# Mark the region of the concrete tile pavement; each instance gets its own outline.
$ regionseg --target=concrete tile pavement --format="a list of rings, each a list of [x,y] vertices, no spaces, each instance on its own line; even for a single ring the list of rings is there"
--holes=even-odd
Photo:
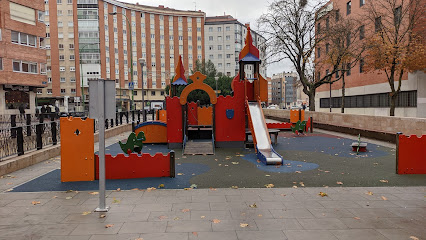
[[[419,200],[418,195],[425,195],[426,187],[389,187],[369,189],[378,195],[391,193],[395,196],[394,200],[369,200],[366,188],[340,188],[256,189],[203,189],[181,190],[152,190],[107,191],[107,197],[111,210],[106,213],[97,213],[93,212],[97,204],[97,196],[88,192],[8,193],[0,193],[0,239],[141,239],[187,239],[287,239],[291,240],[306,239],[385,239],[424,239],[426,235],[425,224],[426,200]],[[341,200],[341,195],[346,193],[355,196],[355,201]],[[417,201],[412,205],[394,204],[399,201]],[[301,202],[294,195],[306,195],[309,200]],[[316,198],[320,191],[326,192],[328,196]],[[363,205],[368,202],[374,202],[369,209]],[[262,201],[263,195],[272,196],[265,199],[274,201]],[[361,202],[357,199],[366,199]]]

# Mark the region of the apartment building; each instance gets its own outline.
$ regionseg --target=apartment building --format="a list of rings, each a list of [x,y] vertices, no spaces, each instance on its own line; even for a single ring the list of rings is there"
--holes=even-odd
[[[236,19],[229,15],[222,16],[206,17],[204,28],[205,36],[205,51],[206,61],[211,60],[214,64],[218,72],[228,76],[234,76],[238,74],[239,70],[239,66],[238,61],[239,53],[244,45],[245,38],[249,24],[242,24]],[[253,30],[251,30],[253,41],[253,45],[259,49],[262,62],[260,66],[260,74],[266,78],[266,67],[265,54],[266,47],[265,45],[266,39]],[[253,66],[247,66],[246,73],[248,78],[252,78],[253,73],[251,67]]]
[[[297,104],[297,74],[293,72],[281,72],[283,73],[274,74],[271,78],[271,84],[272,104],[278,105],[281,108],[288,108],[292,106]]]
[[[345,113],[385,116],[389,116],[390,99],[389,94],[391,90],[385,73],[380,71],[370,72],[365,71],[364,59],[361,59],[356,66],[350,70],[345,72]],[[398,97],[395,112],[395,116],[406,117],[426,117],[426,74],[422,71],[414,73],[403,74],[401,91]],[[326,28],[340,19],[349,18],[349,17],[357,19],[366,14],[366,0],[333,0],[325,4],[317,13],[316,33],[322,28]],[[318,88],[315,101],[317,111],[330,111],[330,103],[332,112],[340,112],[342,93],[342,82],[339,81],[332,84],[326,84]],[[361,21],[359,28],[359,41],[366,41],[367,37],[378,31],[381,25],[381,17],[379,17],[374,24],[367,21]],[[325,56],[328,48],[325,43],[317,47],[315,57],[315,61],[321,61]],[[316,69],[316,74],[323,76],[328,72],[327,68]],[[424,38],[425,34],[424,20],[423,25],[416,29]],[[331,78],[334,80],[343,73],[339,72]],[[379,5],[377,5],[378,11],[381,11]]]
[[[46,82],[46,51],[44,48],[45,26],[43,22],[44,5],[42,0],[24,1],[26,0],[2,0],[0,3],[0,114],[19,114],[19,108],[24,109],[26,113],[35,113],[36,99],[36,89],[44,86]]]
[[[155,7],[126,3],[114,0],[45,0],[46,21],[47,31],[46,36],[48,52],[48,88],[38,90],[39,97],[47,101],[58,100],[64,111],[82,110],[81,106],[88,103],[88,79],[95,78],[112,79],[116,81],[117,110],[131,109],[132,101],[138,109],[142,108],[142,73],[145,105],[154,105],[164,100],[164,89],[174,74],[174,69],[181,54],[185,68],[189,71],[194,67],[197,59],[202,60],[204,56],[204,25],[205,13],[200,11],[185,11],[173,9],[162,6]],[[141,58],[146,61],[142,69],[137,60]]]

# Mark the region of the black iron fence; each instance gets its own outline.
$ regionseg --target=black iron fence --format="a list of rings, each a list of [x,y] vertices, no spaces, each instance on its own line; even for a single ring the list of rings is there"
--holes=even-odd
[[[60,140],[60,127],[59,114],[55,113],[44,113],[42,114],[8,115],[0,115],[0,162],[15,155],[19,156],[29,151],[35,150],[39,150],[52,145],[56,145]],[[132,124],[132,130],[138,124],[143,121],[143,114],[141,110],[133,110],[135,111],[121,112],[116,112],[115,119],[106,119],[104,124],[106,129],[125,124]],[[95,120],[94,132],[97,132],[99,128],[99,124],[97,120]],[[155,120],[155,112],[150,113],[150,118]],[[83,113],[74,116],[86,117],[88,115]]]

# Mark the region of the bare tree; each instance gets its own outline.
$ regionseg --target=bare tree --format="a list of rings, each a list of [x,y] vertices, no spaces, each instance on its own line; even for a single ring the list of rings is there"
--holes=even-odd
[[[375,34],[369,38],[369,44],[368,53],[366,57],[366,66],[368,71],[374,71],[379,70],[384,71],[391,89],[390,98],[390,115],[394,117],[397,97],[401,90],[402,78],[409,72],[419,70],[423,70],[426,68],[425,47],[424,40],[421,35],[425,32],[419,25],[426,9],[424,0],[376,0],[367,2],[365,18],[369,20],[370,24],[375,30]]]
[[[340,63],[333,64],[328,73],[323,76],[315,74],[315,69],[314,56],[316,47],[324,40],[325,35],[319,32],[315,35],[315,31],[316,13],[324,4],[318,1],[296,0],[275,0],[270,5],[267,13],[263,14],[258,20],[260,32],[267,38],[268,51],[267,56],[269,63],[277,62],[288,58],[292,63],[299,77],[299,80],[303,86],[303,92],[309,96],[309,106],[311,111],[315,111],[315,99],[316,89],[320,86],[331,81],[331,76],[337,71],[339,71]]]
[[[341,112],[344,113],[345,103],[345,75],[349,75],[352,69],[359,61],[365,49],[365,31],[364,27],[357,27],[363,25],[359,23],[359,20],[348,17],[343,19],[339,16],[339,9],[335,9],[322,17],[323,23],[326,23],[323,31],[324,37],[321,47],[325,45],[325,55],[321,58],[317,58],[315,63],[317,72],[329,68],[332,66],[337,68],[336,75],[332,81],[330,78],[330,83],[341,80],[342,85]]]

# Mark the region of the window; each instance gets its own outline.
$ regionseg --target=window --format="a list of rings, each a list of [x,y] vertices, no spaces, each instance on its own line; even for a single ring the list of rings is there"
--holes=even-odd
[[[37,88],[39,89],[37,89],[37,94],[42,94],[42,89]]]
[[[222,54],[218,54],[218,59],[222,59]]]
[[[364,59],[360,59],[359,64],[359,71],[360,73],[364,72]]]
[[[72,4],[73,2],[73,0],[67,0],[67,4]]]
[[[402,16],[402,7],[400,6],[396,8],[395,7],[394,14],[394,22],[395,26],[398,26],[400,24]]]
[[[361,40],[365,38],[365,27],[363,24],[361,27],[360,25],[359,32],[359,39]]]
[[[213,59],[214,58],[213,54],[210,54],[209,57],[209,59]]]
[[[75,55],[70,55],[69,58],[69,60],[75,60]]]
[[[64,49],[64,45],[63,44],[59,44],[59,49]]]
[[[71,91],[71,93],[76,93],[76,89],[74,88],[72,88]]]
[[[60,89],[61,94],[65,94],[66,93],[66,89]]]
[[[65,67],[60,67],[60,72],[65,72]]]
[[[222,27],[217,27],[217,31],[220,32],[222,31]]]
[[[230,26],[227,26],[226,29],[226,31],[230,31]]]
[[[326,54],[328,54],[329,50],[329,43],[327,43],[326,46]]]
[[[36,36],[14,31],[11,31],[11,41],[14,43],[20,44],[22,45],[35,47],[36,46],[37,38]]]
[[[0,70],[4,70],[3,69],[2,57],[0,57]]]
[[[155,96],[156,94],[156,92],[155,91],[151,91],[151,96]]]
[[[222,41],[222,36],[218,36],[217,39],[218,41]]]
[[[231,54],[226,54],[226,58],[231,58]]]
[[[70,67],[70,71],[73,72],[75,72],[75,67]]]
[[[209,27],[209,32],[213,32],[213,27]]]
[[[321,48],[317,48],[317,58],[320,58],[321,56]]]
[[[218,50],[222,50],[222,45],[218,45]]]
[[[13,70],[14,72],[31,73],[38,73],[37,67],[37,63],[27,62],[22,61],[18,60],[13,60]]]
[[[60,82],[66,82],[66,81],[65,77],[60,77]]]
[[[50,77],[48,77],[47,80],[48,83],[51,83],[52,82],[52,78]]]
[[[230,45],[226,45],[226,49],[229,50],[230,49]]]
[[[209,36],[209,41],[213,41],[213,36]]]
[[[52,89],[47,89],[47,94],[52,94]]]
[[[62,0],[57,0],[57,4],[62,4]]]
[[[59,59],[60,61],[64,61],[65,59],[64,55],[59,55]]]
[[[72,16],[73,14],[73,10],[67,10],[68,16]]]
[[[347,2],[347,6],[346,4],[347,10],[347,14],[348,16],[351,12],[351,1]]]
[[[40,22],[44,22],[44,18],[45,14],[44,11],[37,10],[39,11],[37,11],[38,13],[38,21]]]
[[[365,0],[360,0],[360,6],[361,8],[364,4],[365,6]]]
[[[70,82],[76,82],[76,80],[73,76],[71,79],[70,77]]]
[[[230,40],[230,35],[227,35],[226,38],[226,40]]]
[[[58,16],[62,16],[63,14],[62,10],[57,10],[57,14]]]
[[[376,19],[375,17],[375,32],[376,32],[380,31],[382,26],[381,17],[377,17]]]
[[[183,36],[179,36],[179,40],[183,40]]]

